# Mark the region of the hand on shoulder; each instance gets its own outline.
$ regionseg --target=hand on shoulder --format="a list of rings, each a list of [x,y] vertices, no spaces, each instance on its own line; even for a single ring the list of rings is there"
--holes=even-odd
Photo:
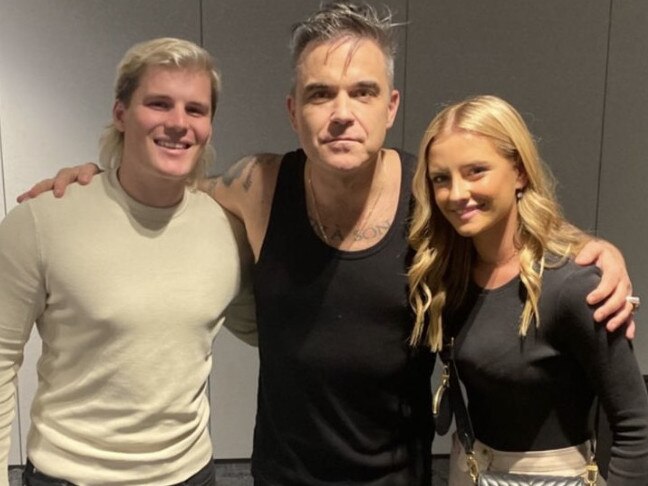
[[[63,196],[68,185],[76,182],[82,185],[88,184],[96,174],[102,171],[95,163],[89,162],[84,164],[71,167],[64,168],[58,171],[55,177],[42,180],[34,185],[27,191],[21,194],[17,198],[17,202],[20,203],[33,198],[44,192],[53,191],[55,197],[59,198]]]
[[[588,294],[587,301],[590,305],[598,305],[593,318],[599,322],[606,322],[606,328],[611,332],[627,323],[626,336],[630,339],[634,338],[635,330],[633,311],[633,306],[627,301],[626,297],[632,294],[632,283],[628,274],[622,253],[613,245],[605,240],[597,239],[591,239],[577,256],[575,262],[581,265],[595,265],[601,269],[601,281],[597,288]]]

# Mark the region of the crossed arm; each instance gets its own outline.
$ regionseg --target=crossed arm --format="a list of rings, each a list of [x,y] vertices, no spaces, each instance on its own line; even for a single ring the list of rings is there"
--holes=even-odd
[[[629,277],[623,256],[615,246],[604,240],[592,238],[575,259],[579,265],[587,265],[594,264],[602,270],[602,278],[599,286],[587,295],[587,303],[593,306],[598,306],[594,313],[594,319],[598,322],[606,322],[607,331],[614,331],[627,322],[626,335],[629,339],[633,339],[635,334],[635,325],[632,305],[626,301],[626,297],[632,294],[632,284]],[[42,180],[17,198],[19,203],[51,189],[56,197],[62,197],[66,188],[70,183],[77,182],[83,185],[89,183],[94,175],[101,170],[92,162],[73,167],[61,169],[54,178]],[[221,202],[217,193],[208,189],[214,185],[206,182],[198,185],[201,189],[207,192]],[[237,164],[243,171],[245,164]]]

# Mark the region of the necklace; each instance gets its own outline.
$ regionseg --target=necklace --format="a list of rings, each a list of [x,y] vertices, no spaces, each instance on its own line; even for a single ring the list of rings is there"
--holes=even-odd
[[[380,152],[378,163],[381,164],[381,174],[383,181],[373,202],[369,210],[358,225],[355,225],[352,231],[353,237],[353,241],[360,241],[365,228],[371,217],[382,195],[384,187],[384,175],[386,171],[382,156],[382,152]],[[326,244],[330,244],[330,241],[324,229],[318,203],[312,182],[312,170],[309,166],[308,181],[308,185],[310,190],[312,203],[314,211],[315,221],[318,230]]]
[[[309,167],[308,183],[311,195],[312,203],[315,215],[315,221],[317,225],[320,234],[324,240],[324,241],[329,246],[329,240],[324,230],[324,228],[321,222],[321,218],[315,194],[312,183],[311,176],[312,171]]]
[[[493,267],[495,268],[506,265],[518,255],[518,251],[516,249],[511,255],[503,260],[499,261],[492,262],[488,262],[478,257],[478,264],[489,267]]]

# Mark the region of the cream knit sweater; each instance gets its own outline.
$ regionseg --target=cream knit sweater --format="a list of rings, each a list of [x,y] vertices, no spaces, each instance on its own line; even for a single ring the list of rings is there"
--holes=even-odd
[[[16,208],[0,223],[0,468],[0,485],[7,485],[7,456],[16,395],[15,378],[34,321],[44,344],[38,366],[38,388],[32,407],[32,423],[27,445],[28,458],[44,473],[82,485],[164,485],[180,482],[200,470],[213,456],[208,430],[209,404],[204,390],[211,366],[211,342],[224,321],[225,312],[242,287],[241,259],[245,270],[250,266],[241,228],[209,196],[187,190],[181,204],[168,210],[146,207],[129,198],[120,187],[114,171],[97,176],[89,186],[71,186],[66,197],[56,201],[49,192]],[[234,312],[231,328],[249,342],[255,340],[253,303],[246,293],[228,309]]]

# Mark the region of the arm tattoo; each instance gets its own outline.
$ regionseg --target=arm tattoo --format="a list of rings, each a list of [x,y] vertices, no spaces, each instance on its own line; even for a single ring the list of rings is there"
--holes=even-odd
[[[250,158],[246,157],[233,165],[221,176],[221,180],[226,187],[230,187],[233,182],[240,177],[244,170],[250,162]]]
[[[242,183],[245,192],[249,192],[253,179],[253,174],[258,165],[270,163],[275,160],[275,156],[272,154],[258,154],[258,155],[246,157],[242,159],[231,167],[222,175],[221,180],[226,187],[230,187],[235,180],[240,179],[242,175],[246,170],[249,167]]]
[[[242,184],[245,191],[245,193],[249,191],[252,184],[252,175],[259,162],[256,159],[255,161],[248,172]]]

